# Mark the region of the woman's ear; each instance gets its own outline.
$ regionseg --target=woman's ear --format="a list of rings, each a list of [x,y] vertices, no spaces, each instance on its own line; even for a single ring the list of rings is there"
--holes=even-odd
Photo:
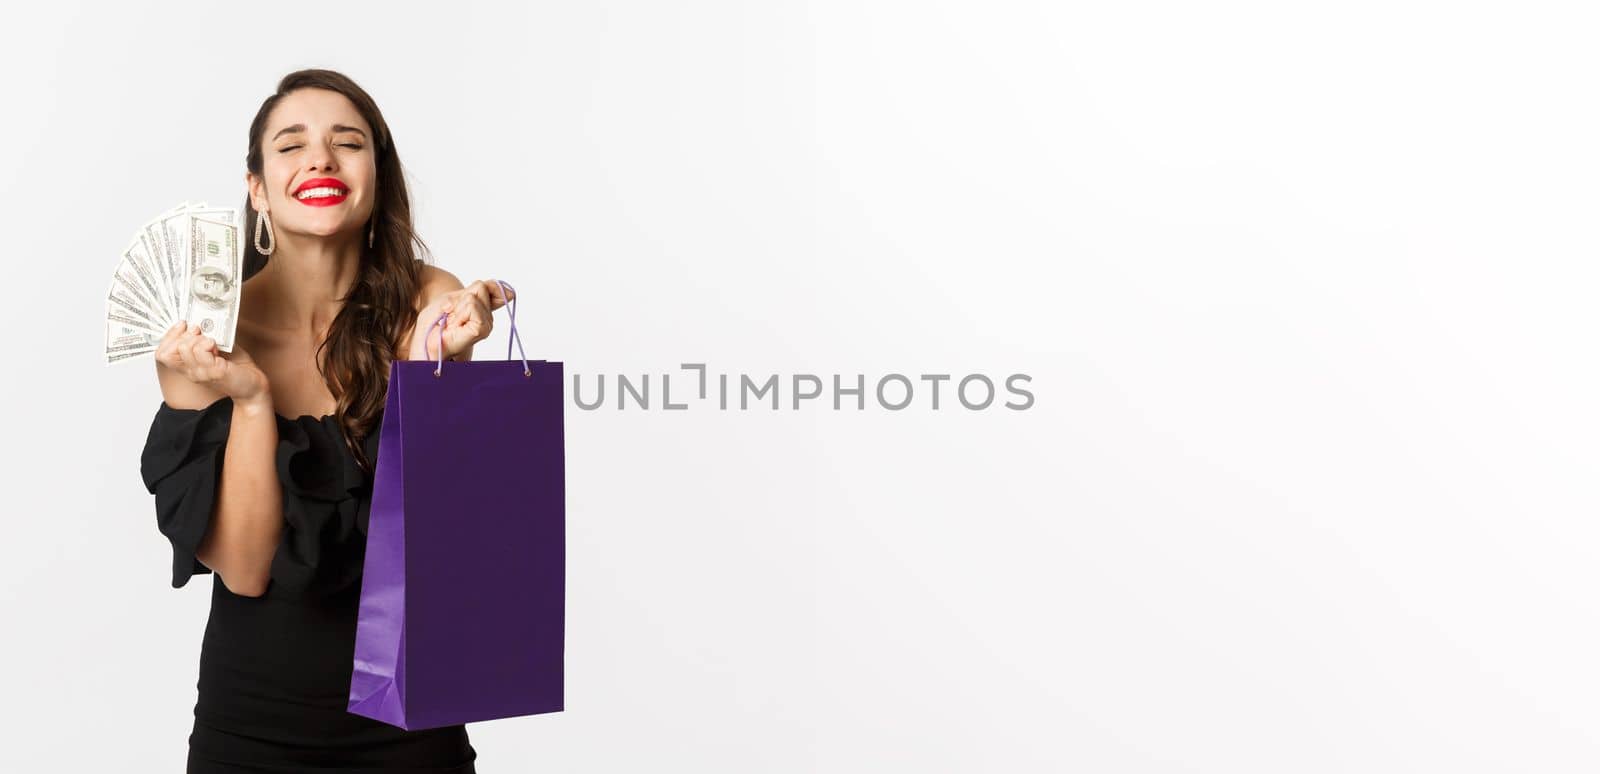
[[[264,198],[264,193],[262,185],[258,178],[252,172],[246,171],[245,176],[245,180],[250,200],[251,206],[258,211],[263,211]]]

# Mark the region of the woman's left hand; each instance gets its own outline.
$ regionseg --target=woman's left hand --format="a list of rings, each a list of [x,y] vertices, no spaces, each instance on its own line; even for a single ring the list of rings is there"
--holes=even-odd
[[[432,328],[441,315],[448,315],[443,327],[444,358],[448,359],[469,360],[472,346],[488,337],[493,328],[492,312],[516,297],[515,291],[504,294],[500,285],[493,280],[477,280],[460,289],[445,293],[428,304],[419,315],[414,332],[409,360],[438,360],[441,335]]]

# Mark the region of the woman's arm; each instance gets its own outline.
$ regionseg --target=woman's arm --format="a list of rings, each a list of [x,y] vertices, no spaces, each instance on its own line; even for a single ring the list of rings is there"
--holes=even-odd
[[[277,475],[275,454],[279,439],[273,406],[269,395],[263,399],[234,402],[229,433],[211,526],[196,552],[197,558],[221,577],[225,586],[236,595],[254,597],[264,594],[268,584],[271,564],[280,540],[284,522],[281,485]]]
[[[444,345],[445,360],[471,361],[473,345],[487,337],[493,328],[492,312],[508,302],[499,285],[492,280],[478,280],[465,287],[458,278],[449,272],[434,266],[424,266],[423,285],[419,293],[422,309],[413,326],[406,360],[438,360],[441,337]],[[449,316],[442,332],[434,331],[433,326],[442,313],[447,311]]]
[[[243,596],[260,596],[266,592],[272,560],[280,538],[283,521],[280,483],[276,471],[277,426],[267,379],[238,344],[230,354],[218,351],[213,340],[193,330],[175,328],[164,336],[156,354],[158,378],[165,402],[173,408],[202,408],[227,395],[234,400],[216,500],[205,535],[196,551],[196,558],[218,575],[230,592]]]

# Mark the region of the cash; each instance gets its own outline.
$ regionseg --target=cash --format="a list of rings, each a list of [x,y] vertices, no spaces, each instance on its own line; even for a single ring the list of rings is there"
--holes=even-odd
[[[232,352],[237,325],[243,277],[242,227],[238,209],[209,207],[203,202],[184,202],[145,223],[123,248],[106,294],[106,364],[152,355],[165,331],[180,320],[195,323],[203,334],[215,340],[220,351]]]

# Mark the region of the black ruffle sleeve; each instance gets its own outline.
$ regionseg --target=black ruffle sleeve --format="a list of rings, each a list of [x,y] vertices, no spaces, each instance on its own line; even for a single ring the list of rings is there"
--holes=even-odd
[[[171,543],[173,549],[172,588],[183,587],[193,575],[212,572],[194,556],[207,530],[221,475],[232,410],[232,399],[225,397],[202,409],[174,409],[163,401],[151,425],[141,457],[141,475],[147,490],[154,495],[158,529]]]
[[[333,416],[290,419],[275,414],[279,439],[274,462],[281,487],[284,523],[279,545],[271,563],[269,592],[337,591],[360,576],[372,482],[348,451]],[[170,540],[173,551],[173,588],[183,587],[194,574],[211,572],[194,555],[209,527],[221,477],[232,412],[232,399],[224,397],[203,409],[174,409],[163,402],[156,412],[141,460],[141,475],[148,491],[155,495],[158,529]],[[365,447],[369,458],[376,458],[376,432]]]

